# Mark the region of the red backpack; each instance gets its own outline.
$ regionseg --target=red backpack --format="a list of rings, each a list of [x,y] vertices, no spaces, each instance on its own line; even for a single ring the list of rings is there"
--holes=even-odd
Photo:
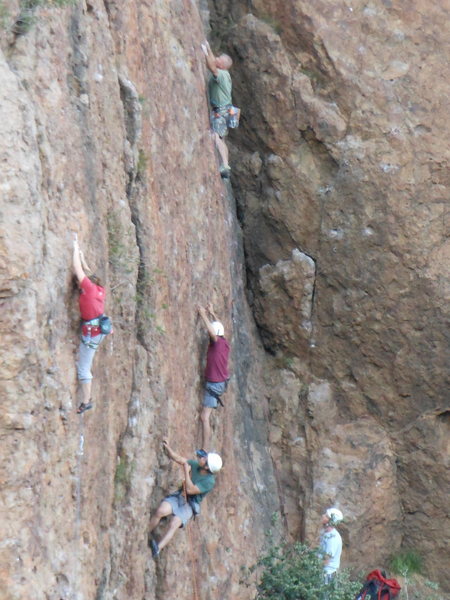
[[[379,570],[374,570],[367,575],[364,585],[354,600],[390,600],[398,596],[401,588],[396,579],[387,579],[385,573]]]

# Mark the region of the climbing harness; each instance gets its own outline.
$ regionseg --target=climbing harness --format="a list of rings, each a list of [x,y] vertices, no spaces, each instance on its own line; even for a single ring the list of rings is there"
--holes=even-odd
[[[81,342],[87,347],[91,349],[96,350],[98,347],[100,343],[101,342],[93,342],[91,337],[90,336],[88,340],[81,338]]]
[[[91,332],[93,328],[100,328],[100,333],[95,335],[99,335],[106,336],[112,332],[112,323],[110,318],[103,314],[98,317],[87,321],[83,320],[82,323],[82,327],[87,327],[89,340],[83,340],[82,338],[82,343],[86,346],[92,349],[96,350],[103,338],[99,342],[95,342],[91,341],[92,337]]]
[[[168,497],[179,499],[181,495],[192,510],[194,519],[201,512],[200,507],[200,503],[197,501],[196,496],[189,496],[188,494],[186,498],[183,488],[169,495]]]
[[[225,119],[228,128],[238,128],[239,124],[241,110],[237,107],[230,104],[225,106],[215,107],[212,108],[213,116],[214,119]]]
[[[239,127],[239,123],[241,110],[237,107],[231,105],[228,110],[228,114],[227,123],[229,128],[235,128]]]
[[[102,315],[99,320],[100,320],[100,327],[102,334],[107,335],[111,333],[112,331],[112,324],[111,320],[108,316],[104,315]]]
[[[103,314],[96,318],[82,322],[83,326],[87,326],[89,328],[96,327],[100,328],[102,334],[107,335],[112,332],[112,323],[110,318]]]
[[[226,393],[230,379],[231,378],[229,378],[225,380],[225,384],[224,391],[220,394],[209,388],[207,388],[207,393],[215,398],[222,407],[224,407],[224,404],[221,398],[222,395]]]

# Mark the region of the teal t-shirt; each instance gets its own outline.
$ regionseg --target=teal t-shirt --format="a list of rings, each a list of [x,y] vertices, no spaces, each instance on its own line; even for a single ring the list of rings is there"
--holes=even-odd
[[[198,494],[194,497],[197,502],[201,502],[204,496],[207,493],[212,490],[215,484],[215,476],[210,473],[204,473],[200,471],[201,468],[198,461],[192,460],[188,460],[188,463],[191,467],[191,472],[190,476],[193,484],[197,486],[201,492],[201,494]]]
[[[211,74],[208,83],[208,88],[211,106],[216,107],[220,107],[232,104],[232,82],[230,74],[227,70],[218,69],[217,76]]]

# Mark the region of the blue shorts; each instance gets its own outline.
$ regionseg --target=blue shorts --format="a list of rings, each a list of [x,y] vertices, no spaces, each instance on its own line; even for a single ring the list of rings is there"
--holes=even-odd
[[[214,408],[218,408],[218,401],[217,396],[221,396],[225,391],[226,387],[226,381],[220,382],[212,382],[206,381],[205,385],[205,389],[203,403],[204,407]],[[212,395],[211,391],[217,395]]]

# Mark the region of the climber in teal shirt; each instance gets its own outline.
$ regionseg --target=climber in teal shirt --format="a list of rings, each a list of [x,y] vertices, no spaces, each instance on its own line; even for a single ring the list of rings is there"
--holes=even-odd
[[[217,453],[208,453],[203,450],[197,450],[197,460],[189,460],[178,454],[169,446],[167,440],[163,440],[163,445],[168,457],[183,466],[185,482],[182,488],[166,497],[161,503],[157,510],[150,520],[149,527],[149,533],[151,534],[162,518],[172,516],[168,529],[158,543],[152,536],[149,541],[153,557],[157,558],[160,552],[172,538],[175,533],[180,527],[184,527],[191,518],[200,513],[200,504],[206,494],[213,489],[215,482],[215,475],[222,468],[222,459]]]

